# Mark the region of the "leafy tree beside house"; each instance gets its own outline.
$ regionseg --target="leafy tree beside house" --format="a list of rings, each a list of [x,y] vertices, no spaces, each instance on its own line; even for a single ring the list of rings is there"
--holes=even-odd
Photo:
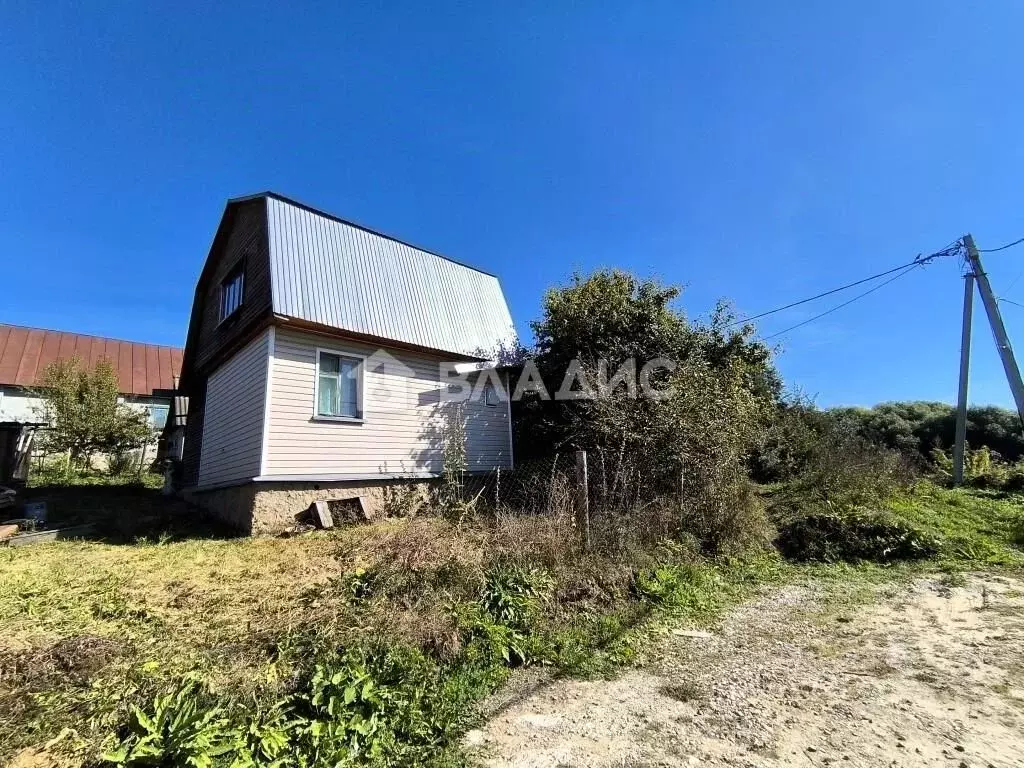
[[[596,398],[545,399],[536,392],[515,403],[516,456],[580,449],[592,451],[601,505],[617,508],[625,520],[642,499],[667,493],[678,500],[671,511],[677,532],[694,535],[705,548],[718,551],[724,544],[761,534],[763,520],[747,476],[747,462],[754,448],[761,443],[782,388],[768,347],[754,338],[754,327],[737,323],[726,305],[718,306],[708,322],[691,322],[676,305],[681,289],[614,270],[600,270],[588,276],[576,275],[568,285],[552,288],[545,295],[542,318],[532,324],[537,343],[533,363],[551,395],[564,385],[569,371],[576,371],[577,390],[605,390]],[[634,361],[639,385],[645,377],[657,396],[631,391],[628,384],[611,385],[610,377],[627,361]]]
[[[146,414],[120,401],[117,375],[111,363],[105,359],[99,360],[90,372],[77,358],[54,361],[43,372],[39,392],[41,405],[36,408],[36,417],[50,425],[42,437],[46,450],[69,455],[69,468],[88,468],[94,454],[122,455],[140,448],[153,436]]]

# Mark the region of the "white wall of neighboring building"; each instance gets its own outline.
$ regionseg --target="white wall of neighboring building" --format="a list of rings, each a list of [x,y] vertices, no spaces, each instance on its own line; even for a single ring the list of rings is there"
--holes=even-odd
[[[42,404],[42,399],[19,387],[8,387],[0,386],[0,421],[37,422],[41,420],[40,416],[36,411]],[[147,412],[154,429],[162,429],[170,406],[170,398],[127,396],[119,399],[132,407]]]
[[[40,404],[40,399],[32,396],[24,390],[16,387],[0,387],[0,421],[33,422],[39,420],[33,409]]]

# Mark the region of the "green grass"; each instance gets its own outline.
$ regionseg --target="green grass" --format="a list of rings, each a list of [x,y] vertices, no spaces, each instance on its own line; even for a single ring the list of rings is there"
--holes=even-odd
[[[679,546],[622,550],[613,555],[579,552],[571,527],[545,519],[511,519],[459,526],[434,518],[391,521],[286,539],[149,539],[130,544],[63,542],[0,551],[0,731],[6,735],[0,761],[11,758],[19,749],[50,744],[47,751],[72,765],[98,760],[104,753],[131,762],[131,753],[117,752],[119,745],[138,745],[140,732],[159,741],[165,759],[184,761],[195,744],[228,744],[237,758],[240,734],[299,721],[279,736],[296,755],[336,753],[360,742],[359,763],[404,765],[458,760],[458,736],[474,723],[474,703],[496,689],[516,666],[543,665],[560,674],[600,676],[635,658],[651,618],[670,615],[692,623],[706,623],[761,582],[773,559],[707,563]],[[216,711],[217,732],[151,733],[162,720],[197,727],[200,713]],[[378,712],[372,736],[337,724],[358,712]],[[262,720],[274,713],[288,713],[276,726]],[[402,730],[410,718],[420,723],[415,734]],[[339,678],[327,694],[321,681]],[[361,699],[366,681],[374,687]]]
[[[223,751],[238,765],[300,765],[299,759],[356,758],[356,763],[382,765],[452,764],[461,762],[460,735],[475,723],[475,704],[500,686],[513,668],[532,665],[575,676],[604,676],[643,657],[655,632],[665,625],[712,625],[729,607],[767,585],[811,579],[836,600],[834,611],[852,611],[885,584],[940,570],[954,575],[969,568],[1024,567],[1017,538],[1024,501],[981,491],[949,490],[922,483],[890,504],[893,514],[941,539],[940,557],[918,563],[793,565],[768,552],[710,561],[677,544],[620,547],[610,554],[579,552],[569,525],[541,518],[513,518],[458,526],[437,518],[390,521],[287,539],[168,538],[157,535],[134,543],[60,542],[0,552],[0,763],[26,748],[40,749],[63,764],[80,765],[102,759],[138,764],[148,749],[170,764]]]
[[[1024,495],[981,490],[944,488],[928,483],[919,483],[908,493],[892,501],[889,506],[896,515],[927,532],[939,536],[943,542],[939,565],[949,568],[995,566],[1024,566],[1024,539],[1021,535],[1024,530]]]
[[[135,471],[112,475],[109,471],[73,469],[69,473],[64,465],[50,463],[41,469],[33,467],[29,476],[29,488],[82,486],[137,486],[150,489],[160,489],[164,483],[163,474],[146,471],[141,472]]]

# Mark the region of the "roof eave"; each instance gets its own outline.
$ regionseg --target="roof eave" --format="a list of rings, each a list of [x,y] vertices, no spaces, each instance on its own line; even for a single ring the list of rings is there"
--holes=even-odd
[[[281,314],[275,312],[273,316],[274,322],[278,325],[321,335],[378,345],[384,347],[422,353],[440,357],[446,357],[453,362],[488,362],[488,358],[483,356],[424,346],[387,338],[352,331]]]

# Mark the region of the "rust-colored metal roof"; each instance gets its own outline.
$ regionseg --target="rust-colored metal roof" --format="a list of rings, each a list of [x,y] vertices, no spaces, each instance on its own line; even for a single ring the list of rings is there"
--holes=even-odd
[[[0,385],[37,386],[46,366],[56,360],[76,357],[89,369],[100,359],[107,358],[117,371],[121,394],[151,395],[155,389],[174,390],[174,377],[180,375],[183,351],[179,348],[132,342],[73,333],[0,324]]]

